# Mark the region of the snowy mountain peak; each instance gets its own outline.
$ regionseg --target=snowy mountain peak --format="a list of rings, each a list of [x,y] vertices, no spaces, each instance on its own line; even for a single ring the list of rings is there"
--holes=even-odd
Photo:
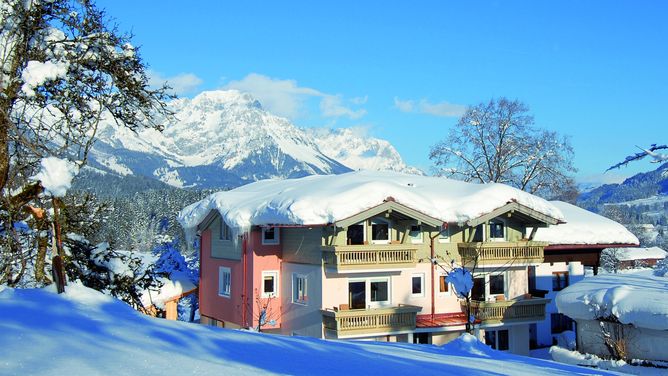
[[[92,152],[91,166],[122,175],[136,174],[155,178],[176,187],[193,186],[205,188],[230,187],[265,178],[291,178],[317,174],[337,174],[356,169],[389,170],[417,173],[421,172],[405,165],[398,153],[387,141],[370,138],[350,129],[327,130],[305,130],[297,127],[288,120],[270,113],[252,95],[234,90],[205,91],[191,99],[185,98],[175,100],[169,104],[175,118],[169,122],[162,133],[151,129],[140,130],[137,134],[107,121],[98,132],[99,139]]]

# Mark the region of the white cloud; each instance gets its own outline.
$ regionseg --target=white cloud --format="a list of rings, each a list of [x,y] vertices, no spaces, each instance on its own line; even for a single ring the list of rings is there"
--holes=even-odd
[[[362,109],[354,110],[350,108],[345,106],[343,99],[340,95],[324,95],[320,103],[320,108],[323,116],[328,117],[339,117],[346,116],[352,119],[358,119],[366,114],[366,110]]]
[[[251,73],[242,79],[227,83],[223,89],[234,89],[249,93],[260,101],[265,108],[275,114],[293,119],[303,114],[305,110],[305,102],[310,98],[319,98],[321,115],[325,117],[340,117],[344,116],[355,119],[361,117],[367,112],[363,109],[353,109],[345,104],[349,103],[358,106],[366,102],[366,97],[357,97],[347,101],[342,96],[324,93],[312,88],[299,86],[295,80],[283,79],[278,79],[255,73]]]
[[[172,88],[171,92],[178,95],[182,95],[194,92],[204,81],[193,73],[182,73],[174,76],[168,77],[163,76],[159,73],[151,70],[148,71],[149,77],[149,85],[153,87],[160,87],[165,83]]]
[[[444,101],[436,103],[432,103],[425,99],[415,100],[402,100],[395,96],[394,100],[394,104],[396,108],[403,112],[411,112],[428,114],[443,117],[459,117],[465,113],[466,105],[454,104]]]

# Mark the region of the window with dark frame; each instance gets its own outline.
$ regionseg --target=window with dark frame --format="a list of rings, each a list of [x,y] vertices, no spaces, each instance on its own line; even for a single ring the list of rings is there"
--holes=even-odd
[[[490,238],[495,239],[505,239],[505,226],[503,222],[498,220],[494,221],[489,222],[490,231]]]
[[[423,275],[413,275],[412,278],[412,294],[415,295],[422,295],[423,293]]]
[[[568,272],[553,272],[552,277],[552,290],[555,291],[560,291],[567,287],[569,283],[569,277]]]
[[[349,226],[347,230],[347,245],[360,245],[364,244],[364,224],[355,224]]]
[[[491,275],[489,276],[490,290],[490,295],[501,295],[505,294],[504,274],[500,274],[498,275]]]
[[[479,301],[484,301],[485,299],[485,281],[484,277],[475,277],[473,283],[474,281],[473,286],[471,292],[471,299]]]
[[[389,225],[387,222],[383,222],[377,221],[379,222],[373,222],[371,226],[372,237],[372,241],[389,241]]]

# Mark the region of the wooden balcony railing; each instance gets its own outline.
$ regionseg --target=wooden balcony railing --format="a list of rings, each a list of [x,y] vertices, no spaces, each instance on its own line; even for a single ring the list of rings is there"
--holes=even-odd
[[[546,304],[550,302],[550,299],[538,298],[529,298],[531,299],[500,301],[494,302],[471,301],[471,313],[484,324],[491,323],[489,324],[497,323],[519,321],[541,321],[545,319],[546,308]],[[466,306],[464,301],[461,301],[462,311],[466,312]]]
[[[482,242],[458,243],[458,250],[464,264],[474,263],[477,257],[477,265],[496,264],[539,264],[543,262],[544,258],[544,249],[548,244],[544,242],[526,241],[520,241],[518,242]]]
[[[389,244],[385,245],[358,245],[336,246],[326,246],[322,247],[324,261],[327,267],[335,268],[339,271],[351,271],[363,269],[383,269],[414,268],[417,262],[417,247],[404,244]]]
[[[389,334],[398,332],[414,330],[416,326],[416,315],[422,308],[417,306],[405,305],[394,307],[371,309],[337,310],[322,310],[323,320],[323,325],[329,337],[340,338],[378,334]]]

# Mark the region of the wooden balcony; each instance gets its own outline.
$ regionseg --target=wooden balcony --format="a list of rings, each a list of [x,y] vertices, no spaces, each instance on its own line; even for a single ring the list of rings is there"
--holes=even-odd
[[[471,313],[484,324],[489,324],[513,322],[530,322],[541,321],[545,319],[546,308],[546,304],[550,302],[550,299],[538,298],[528,298],[530,299],[489,302],[479,301],[471,301]],[[466,306],[464,300],[461,303],[463,313],[466,312]]]
[[[422,308],[417,306],[405,305],[394,307],[371,309],[337,310],[322,310],[323,320],[323,324],[327,338],[347,338],[389,334],[414,330],[416,326],[416,315]]]
[[[322,246],[324,264],[329,268],[334,268],[338,272],[352,272],[359,270],[380,269],[385,270],[411,268],[415,268],[417,261],[417,247],[412,245],[404,244],[388,244],[384,245],[357,245],[335,246]]]
[[[477,266],[494,265],[502,264],[507,265],[533,265],[542,263],[544,259],[544,249],[547,245],[547,242],[523,241],[517,242],[482,242],[458,243],[458,250],[463,264],[468,265],[474,264],[477,257]]]

